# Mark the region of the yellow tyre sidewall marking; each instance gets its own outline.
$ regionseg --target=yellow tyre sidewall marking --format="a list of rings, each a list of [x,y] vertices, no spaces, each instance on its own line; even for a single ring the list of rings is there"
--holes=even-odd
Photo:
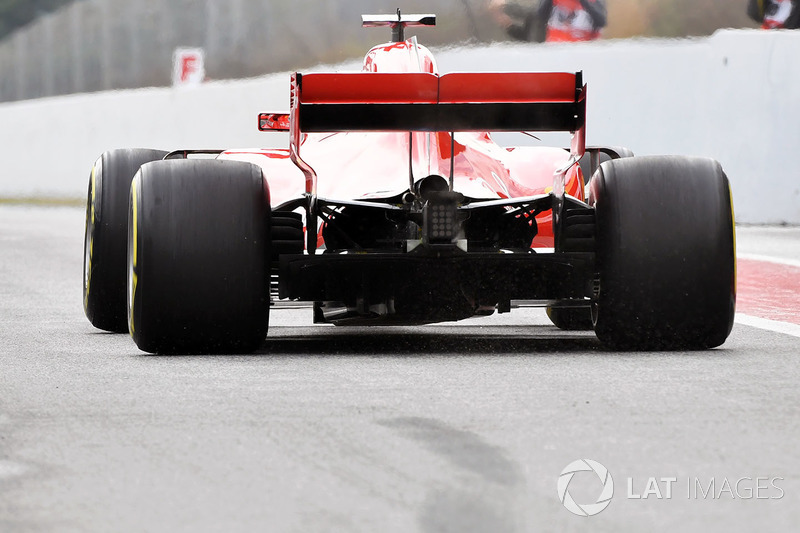
[[[131,222],[132,239],[131,246],[132,246],[130,271],[129,304],[129,330],[132,336],[135,330],[134,317],[134,311],[135,299],[138,282],[138,201],[137,187],[139,180],[139,175],[134,177],[131,186],[130,197],[132,213]]]
[[[87,263],[85,266],[86,271],[85,276],[84,305],[84,309],[88,309],[88,302],[91,283],[93,256],[94,230],[95,222],[96,186],[96,174],[97,164],[96,162],[91,171],[90,181],[91,185],[90,214],[86,221],[86,226],[85,230],[88,234],[88,255],[86,259]]]

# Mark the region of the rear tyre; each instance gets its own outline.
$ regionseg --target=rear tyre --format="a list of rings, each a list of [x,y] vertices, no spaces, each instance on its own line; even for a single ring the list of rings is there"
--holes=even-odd
[[[84,248],[83,303],[86,316],[96,328],[114,332],[128,332],[126,293],[126,261],[128,202],[130,187],[133,176],[143,164],[162,159],[168,152],[148,149],[121,149],[106,152],[97,160],[90,174],[87,203]]]
[[[733,210],[728,180],[719,163],[710,159],[661,156],[621,159],[604,163],[592,180],[590,202],[596,207],[597,227],[597,261],[599,273],[599,290],[594,308],[595,331],[600,340],[610,347],[624,349],[708,349],[722,344],[732,329],[735,306],[735,268]]]
[[[242,353],[256,350],[267,335],[270,305],[269,276],[271,242],[269,193],[260,168],[248,163],[214,160],[173,160],[144,165],[134,180],[131,192],[128,254],[129,324],[132,337],[141,350],[153,353]]]
[[[593,329],[591,310],[587,307],[573,308],[546,307],[547,314],[552,323],[559,329],[569,331],[587,331]]]

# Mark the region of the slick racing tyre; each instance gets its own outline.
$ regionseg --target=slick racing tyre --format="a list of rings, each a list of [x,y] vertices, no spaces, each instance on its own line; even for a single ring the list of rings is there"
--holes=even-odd
[[[588,331],[593,329],[591,310],[588,308],[569,308],[547,307],[546,311],[549,318],[554,325],[561,330],[572,331],[586,330]]]
[[[144,165],[132,184],[128,228],[128,312],[131,335],[139,348],[150,353],[241,353],[254,351],[263,342],[267,334],[270,302],[269,273],[271,249],[269,192],[260,168],[249,163],[215,160],[169,160]]]
[[[728,180],[719,163],[710,159],[669,156],[618,159],[604,163],[592,180],[590,202],[596,209],[599,288],[594,309],[595,331],[599,339],[608,346],[621,349],[707,349],[723,344],[733,325],[735,302],[735,266],[733,210]]]
[[[126,296],[126,261],[128,200],[131,180],[142,164],[162,159],[168,152],[148,149],[120,149],[103,153],[93,167],[89,179],[84,246],[83,303],[86,316],[96,328],[114,332],[128,332]]]

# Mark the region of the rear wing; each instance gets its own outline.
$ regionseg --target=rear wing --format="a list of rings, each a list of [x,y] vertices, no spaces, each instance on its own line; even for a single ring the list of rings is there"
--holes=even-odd
[[[424,73],[319,73],[305,75],[295,74],[292,81],[292,125],[302,133],[348,131],[579,131],[585,125],[585,89],[581,73],[453,73],[440,76]]]
[[[573,73],[451,73],[440,76],[428,73],[331,73],[293,74],[291,84],[291,103],[289,121],[291,158],[306,176],[306,190],[313,194],[316,189],[316,173],[299,155],[302,133],[353,131],[567,131],[573,133],[571,152],[576,162],[585,152],[585,130],[586,88],[582,80],[582,73]]]

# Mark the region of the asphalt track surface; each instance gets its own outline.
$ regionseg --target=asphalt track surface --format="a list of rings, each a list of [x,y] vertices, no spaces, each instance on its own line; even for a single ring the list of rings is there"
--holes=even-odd
[[[268,345],[253,355],[156,357],[139,352],[129,337],[95,331],[82,315],[81,294],[83,212],[80,208],[0,207],[0,532],[394,531],[796,531],[800,520],[800,330],[791,284],[800,274],[800,229],[739,228],[739,252],[747,257],[747,290],[739,296],[749,314],[736,327],[724,347],[693,353],[613,353],[602,348],[591,334],[559,332],[536,310],[436,327],[356,330],[311,325],[309,309],[274,312]],[[573,515],[560,502],[556,483],[563,468],[582,457],[601,462],[614,477],[615,495],[606,509],[592,518]],[[594,503],[602,486],[595,474],[579,471],[568,488],[578,503]],[[772,279],[757,274],[763,264],[785,267],[791,288],[759,301]],[[784,314],[759,317],[771,300]]]

